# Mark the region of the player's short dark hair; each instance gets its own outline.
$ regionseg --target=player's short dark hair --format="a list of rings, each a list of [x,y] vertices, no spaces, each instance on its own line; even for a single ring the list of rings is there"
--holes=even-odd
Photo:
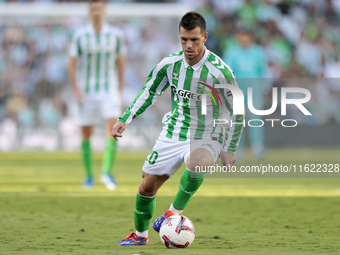
[[[179,29],[182,27],[187,30],[191,30],[197,28],[195,27],[200,27],[202,33],[203,35],[206,31],[206,22],[202,15],[196,12],[192,11],[187,13],[182,17],[182,18],[179,24]]]

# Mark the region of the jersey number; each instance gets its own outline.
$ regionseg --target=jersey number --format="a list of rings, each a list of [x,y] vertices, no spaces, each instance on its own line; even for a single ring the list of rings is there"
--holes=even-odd
[[[152,165],[154,165],[158,157],[158,153],[155,151],[151,151],[149,155],[149,159],[148,162]]]

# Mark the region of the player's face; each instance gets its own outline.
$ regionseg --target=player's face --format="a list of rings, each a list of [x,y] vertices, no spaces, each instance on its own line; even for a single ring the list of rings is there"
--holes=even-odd
[[[246,33],[240,33],[237,35],[237,39],[240,45],[244,48],[248,48],[252,43],[252,36]]]
[[[202,33],[200,27],[197,27],[191,30],[187,30],[182,27],[180,27],[180,33],[182,48],[184,52],[184,54],[186,58],[189,62],[189,64],[191,64],[190,62],[195,62],[197,63],[203,55],[204,49],[204,45],[208,37],[208,33]]]
[[[90,10],[89,14],[91,19],[93,23],[97,23],[102,22],[103,19],[105,15],[105,4],[102,2],[94,2],[90,4]]]

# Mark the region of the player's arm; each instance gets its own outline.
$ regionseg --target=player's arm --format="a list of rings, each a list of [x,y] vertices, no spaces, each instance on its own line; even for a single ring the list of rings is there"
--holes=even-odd
[[[240,115],[233,114],[233,98],[229,90],[225,89],[224,88],[222,97],[223,97],[227,108],[230,114],[230,118],[232,122],[232,125],[230,125],[229,130],[227,128],[227,138],[224,145],[223,150],[221,157],[222,164],[225,166],[232,166],[236,161],[235,153],[239,143],[243,130],[243,126],[244,114],[238,114]],[[222,83],[227,84],[233,84],[234,86],[238,86],[235,76],[231,72],[231,76],[222,78]]]
[[[77,83],[76,74],[77,70],[77,66],[78,56],[81,55],[81,51],[80,42],[79,38],[76,33],[75,33],[72,38],[70,43],[68,52],[69,56],[68,67],[68,72],[69,78],[73,92],[74,92],[76,99],[78,103],[81,103],[82,99],[82,94],[80,89]]]
[[[117,57],[116,63],[117,69],[118,79],[119,85],[119,89],[120,93],[122,93],[124,84],[124,75],[126,60],[124,55],[123,54],[119,54]]]
[[[82,98],[82,94],[77,84],[76,76],[77,62],[77,57],[71,57],[73,56],[69,57],[68,68],[68,72],[69,78],[71,85],[73,91],[75,96],[78,103],[81,103]]]
[[[126,61],[125,55],[127,50],[126,49],[125,41],[123,33],[119,30],[117,30],[117,42],[116,55],[117,53],[116,64],[118,77],[119,89],[119,90],[122,94],[124,83],[124,73],[125,69]]]
[[[147,79],[145,85],[142,90],[135,99],[133,103],[124,113],[118,120],[118,121],[114,126],[112,132],[112,136],[117,140],[118,137],[122,137],[122,133],[130,122],[145,111],[152,105],[156,102],[157,99],[169,85],[168,79],[166,74],[166,70],[168,66],[161,62],[152,70]]]

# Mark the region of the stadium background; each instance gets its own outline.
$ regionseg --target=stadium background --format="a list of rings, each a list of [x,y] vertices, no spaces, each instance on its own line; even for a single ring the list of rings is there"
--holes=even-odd
[[[340,2],[335,0],[319,1],[315,0],[287,1],[272,0],[260,1],[228,1],[210,0],[190,1],[181,0],[177,1],[166,1],[162,4],[133,5],[134,1],[117,1],[108,3],[108,21],[122,29],[125,35],[128,50],[123,99],[124,109],[129,106],[142,87],[150,70],[165,56],[180,49],[177,25],[180,16],[187,11],[193,9],[202,13],[207,20],[209,36],[206,47],[221,56],[237,43],[234,34],[240,27],[249,29],[254,32],[256,42],[264,48],[268,61],[268,68],[265,77],[271,80],[271,84],[276,87],[284,86],[283,80],[289,78],[304,78],[306,82],[298,82],[300,87],[305,87],[311,91],[312,97],[307,109],[313,113],[312,117],[299,117],[299,129],[287,132],[292,146],[318,146],[339,145],[340,141],[334,141],[334,133],[340,122],[340,86],[335,78],[339,78],[340,25],[339,20]],[[68,42],[73,30],[86,22],[87,4],[68,1],[0,1],[0,143],[0,151],[25,150],[42,150],[53,151],[58,150],[75,151],[79,149],[79,131],[74,122],[75,105],[67,77],[67,52]],[[165,94],[158,103],[131,125],[125,138],[121,141],[120,146],[129,149],[150,149],[161,127],[161,119],[164,113],[168,111],[170,102]],[[277,130],[269,129],[266,133],[266,146],[281,146],[287,139],[277,140]],[[93,139],[93,147],[100,151],[104,142],[103,130],[100,124]],[[267,110],[271,104],[271,95],[268,90],[265,100]],[[312,138],[323,132],[323,138],[316,141]],[[290,112],[286,118],[297,116],[297,112]],[[137,127],[148,124],[149,129],[141,129]],[[308,139],[302,139],[301,132],[308,135]],[[132,8],[123,5],[129,3]],[[333,82],[324,81],[332,78]],[[72,8],[68,4],[74,4]]]

